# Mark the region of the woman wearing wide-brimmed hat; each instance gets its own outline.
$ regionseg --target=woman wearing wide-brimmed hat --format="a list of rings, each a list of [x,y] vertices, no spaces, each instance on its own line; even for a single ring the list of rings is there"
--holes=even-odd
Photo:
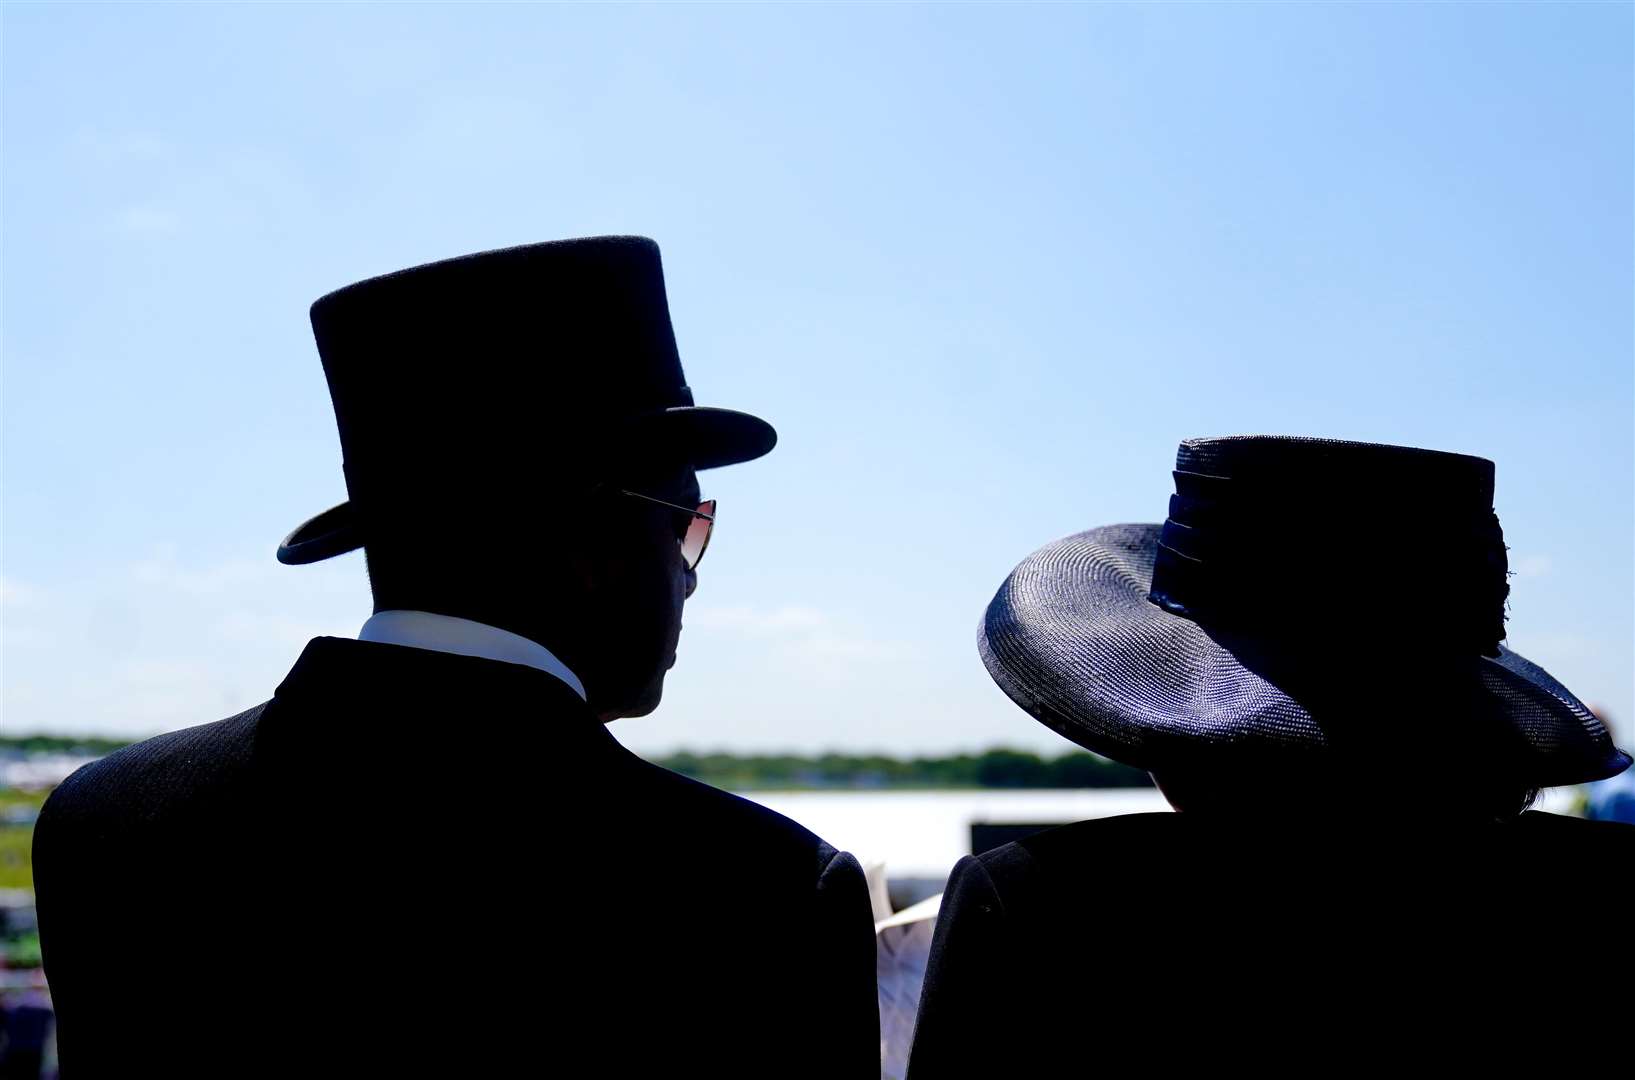
[[[1361,1057],[1450,1052],[1458,1061],[1551,1048],[1553,1064],[1567,1067],[1597,1049],[1596,1010],[1629,1007],[1627,992],[1601,981],[1608,961],[1629,955],[1616,936],[1635,862],[1635,828],[1528,811],[1538,789],[1610,777],[1630,765],[1598,718],[1546,672],[1505,648],[1507,554],[1493,506],[1493,463],[1479,458],[1411,448],[1299,438],[1237,437],[1183,442],[1164,524],[1104,526],[1054,542],[1025,559],[1001,586],[982,619],[978,647],[991,676],[1014,702],[1061,735],[1097,753],[1149,770],[1178,813],[1130,815],[1060,827],[958,863],[945,894],[916,1032],[910,1077],[1080,1075],[1141,1063],[1144,1068],[1303,1065],[1324,1073]],[[1574,1030],[1552,1028],[1571,1011]]]

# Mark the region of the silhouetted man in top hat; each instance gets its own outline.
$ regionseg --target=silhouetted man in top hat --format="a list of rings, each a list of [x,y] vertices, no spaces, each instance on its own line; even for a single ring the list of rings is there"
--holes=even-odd
[[[278,550],[281,561],[305,564],[364,546],[377,609],[357,639],[315,638],[268,702],[225,720],[147,740],[80,770],[53,794],[38,824],[35,859],[45,961],[59,1016],[64,1075],[325,1074],[874,1075],[879,1061],[867,886],[855,860],[779,814],[641,761],[615,742],[604,723],[656,708],[714,516],[695,471],[761,457],[776,439],[766,422],[742,413],[694,406],[674,348],[657,247],[645,238],[601,238],[521,247],[441,262],[358,283],[318,300],[312,320],[338,418],[350,501],[300,526]]]

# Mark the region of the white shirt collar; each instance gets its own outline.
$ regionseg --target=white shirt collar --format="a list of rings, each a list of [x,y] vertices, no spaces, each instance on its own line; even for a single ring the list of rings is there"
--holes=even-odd
[[[565,683],[583,700],[588,700],[582,681],[545,647],[525,637],[481,622],[429,612],[410,610],[388,610],[375,613],[365,622],[358,635],[358,640],[405,646],[518,664],[545,671]]]

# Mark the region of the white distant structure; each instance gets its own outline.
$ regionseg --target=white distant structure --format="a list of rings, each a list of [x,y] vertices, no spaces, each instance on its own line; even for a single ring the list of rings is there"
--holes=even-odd
[[[54,787],[83,765],[95,760],[96,756],[57,754],[17,755],[0,756],[0,787],[24,790],[46,790]]]
[[[1120,814],[1170,811],[1169,805],[1154,787],[1114,789],[1026,790],[932,790],[745,792],[740,794],[799,822],[838,848],[852,852],[867,866],[872,860],[886,864],[895,894],[905,880],[924,880],[933,883],[914,900],[939,891],[957,859],[970,853],[972,824],[1059,824]]]

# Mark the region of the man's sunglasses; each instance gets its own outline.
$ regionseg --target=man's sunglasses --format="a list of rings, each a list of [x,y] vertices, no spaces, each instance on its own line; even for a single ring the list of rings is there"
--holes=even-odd
[[[688,570],[695,569],[701,560],[708,545],[715,519],[717,502],[713,499],[700,501],[695,510],[633,491],[619,489],[620,494],[652,502],[678,512],[676,527],[677,538],[681,548],[681,555]]]

